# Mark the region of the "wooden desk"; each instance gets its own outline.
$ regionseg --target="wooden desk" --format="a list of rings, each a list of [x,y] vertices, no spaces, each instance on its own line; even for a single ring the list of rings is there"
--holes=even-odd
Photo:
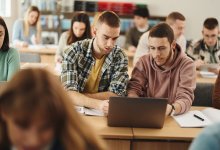
[[[105,117],[83,116],[84,119],[95,129],[98,134],[104,138],[108,145],[110,149],[119,150],[126,150],[130,149],[135,150],[143,150],[147,149],[154,150],[177,150],[175,149],[182,150],[187,150],[193,139],[200,133],[203,128],[181,128],[172,117],[170,117],[166,118],[164,126],[162,129],[144,128],[134,128],[112,127],[108,127],[107,124],[107,118]],[[205,108],[206,107],[192,107],[192,110],[201,110]]]
[[[55,70],[55,64],[51,63],[21,63],[21,69],[32,68],[40,68],[45,69],[51,73],[59,77],[60,75],[60,73],[59,72]]]
[[[30,48],[26,47],[28,48],[19,48],[19,51],[22,52],[35,53],[42,54],[55,55],[56,51],[56,49],[54,48],[45,48],[47,47],[41,48]]]
[[[196,79],[197,83],[210,83],[215,84],[216,78],[205,78],[200,75],[198,71],[197,73],[197,78]]]
[[[35,53],[40,54],[41,58],[41,62],[46,63],[52,63],[56,60],[55,59],[56,48],[44,47],[35,48],[29,47],[26,48],[22,47],[23,48],[18,48],[19,52],[26,53]]]
[[[193,139],[200,133],[203,128],[181,128],[172,117],[168,117],[165,121],[164,127],[161,129],[140,128],[133,128],[134,139],[132,143],[132,150],[140,150],[148,148],[148,149],[153,150],[162,150],[160,149],[167,150],[187,150]],[[200,110],[204,109],[204,107],[192,107],[192,110]]]
[[[97,133],[104,138],[106,142],[110,149],[115,150],[130,150],[131,145],[131,141],[133,138],[132,128],[116,127],[108,127],[107,122],[107,118],[105,117],[86,116],[85,116],[83,116],[86,121],[87,122],[96,130],[96,134]]]

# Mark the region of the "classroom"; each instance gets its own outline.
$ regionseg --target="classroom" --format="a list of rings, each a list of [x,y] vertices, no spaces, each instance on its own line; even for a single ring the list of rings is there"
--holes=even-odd
[[[142,150],[189,150],[215,150],[220,149],[220,36],[219,23],[220,19],[219,0],[196,0],[192,1],[158,0],[70,0],[0,0],[0,149],[9,150],[58,150],[87,149]]]

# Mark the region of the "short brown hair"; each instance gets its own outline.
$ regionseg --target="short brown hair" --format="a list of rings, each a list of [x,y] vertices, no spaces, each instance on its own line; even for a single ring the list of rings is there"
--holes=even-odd
[[[172,24],[177,20],[185,21],[185,18],[181,13],[177,12],[173,12],[169,14],[166,19],[167,24],[171,25]]]
[[[204,21],[203,25],[204,27],[210,30],[212,30],[219,26],[218,24],[218,20],[215,18],[208,18]]]
[[[174,40],[174,33],[171,27],[166,23],[159,23],[159,24],[155,26],[152,28],[151,29],[149,35],[149,37],[163,38],[166,37],[171,45]]]
[[[97,25],[103,24],[104,23],[111,27],[116,27],[114,28],[119,27],[120,27],[120,20],[117,14],[112,11],[105,11],[101,13],[97,21]]]

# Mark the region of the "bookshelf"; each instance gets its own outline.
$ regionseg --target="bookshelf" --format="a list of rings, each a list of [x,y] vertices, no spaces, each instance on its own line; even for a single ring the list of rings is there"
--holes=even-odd
[[[80,12],[82,11],[87,13],[90,17],[91,24],[93,22],[93,18],[96,13],[99,12],[106,10],[111,10],[117,13],[119,16],[121,20],[121,35],[124,35],[127,30],[131,27],[133,26],[133,10],[137,7],[147,7],[147,5],[143,4],[138,4],[131,2],[111,2],[95,0],[94,1],[88,0],[25,0],[23,1],[27,3],[26,5],[36,5],[41,11],[42,36],[46,38],[45,43],[50,45],[53,41],[55,45],[56,44],[62,32],[66,31],[70,28],[71,20],[74,13]],[[154,25],[162,21],[166,21],[164,16],[150,16],[149,21],[150,25]],[[50,40],[50,37],[55,38],[55,40]]]

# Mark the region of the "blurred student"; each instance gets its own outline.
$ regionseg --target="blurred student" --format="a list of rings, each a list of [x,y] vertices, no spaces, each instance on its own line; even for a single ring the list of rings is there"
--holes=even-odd
[[[182,50],[179,45],[176,44],[174,37],[174,33],[172,29],[168,24],[164,23],[160,23],[152,28],[149,33],[148,44],[149,50],[149,54],[143,56],[139,59],[134,68],[132,72],[132,75],[127,88],[128,96],[133,97],[147,97],[164,98],[168,98],[168,101],[166,115],[175,115],[182,114],[188,111],[191,107],[194,97],[194,90],[196,86],[196,71],[195,66],[193,62]]]
[[[131,28],[127,31],[126,36],[125,45],[125,49],[129,51],[135,52],[140,38],[142,34],[149,30],[151,28],[148,23],[149,13],[148,9],[146,8],[136,8],[138,9],[134,10],[134,27]]]
[[[105,149],[105,145],[103,145],[102,141],[90,128],[83,120],[79,114],[74,109],[71,100],[55,76],[42,69],[23,69],[14,76],[11,81],[10,80],[1,92],[0,97],[0,150],[5,150],[71,150],[75,149],[80,150],[100,150]]]
[[[220,63],[220,40],[219,33],[220,33],[218,20],[215,18],[208,18],[204,20],[202,32],[203,38],[197,41],[192,42],[187,50],[187,54],[192,58],[194,59],[197,68],[198,68],[202,65],[208,63]]]
[[[28,45],[39,44],[41,43],[41,30],[40,17],[40,13],[39,9],[35,6],[30,6],[27,10],[24,19],[19,19],[15,21],[13,28],[12,41],[14,46],[15,45],[17,47],[27,47]]]
[[[185,24],[185,18],[181,13],[177,12],[172,12],[167,16],[166,21],[166,23],[173,29],[174,33],[174,38],[176,42],[181,48],[184,53],[186,49],[186,40],[183,34],[184,34]],[[135,65],[139,58],[144,55],[148,53],[149,52],[148,47],[148,40],[149,32],[145,32],[141,37],[138,44],[137,49],[135,53],[133,64]]]
[[[9,47],[9,35],[7,27],[2,17],[0,17],[0,81],[7,81],[19,70],[20,66],[20,59],[18,51],[16,49],[12,48]]]
[[[89,17],[86,13],[78,13],[74,15],[71,21],[71,28],[67,31],[63,33],[62,34],[60,38],[58,48],[56,52],[55,58],[55,62],[61,63],[63,59],[63,54],[64,50],[68,48],[72,43],[89,38],[91,38],[91,31]]]
[[[189,150],[219,150],[220,148],[220,123],[216,123],[214,124],[203,129],[203,131],[198,135],[199,136],[195,138],[189,148]]]

